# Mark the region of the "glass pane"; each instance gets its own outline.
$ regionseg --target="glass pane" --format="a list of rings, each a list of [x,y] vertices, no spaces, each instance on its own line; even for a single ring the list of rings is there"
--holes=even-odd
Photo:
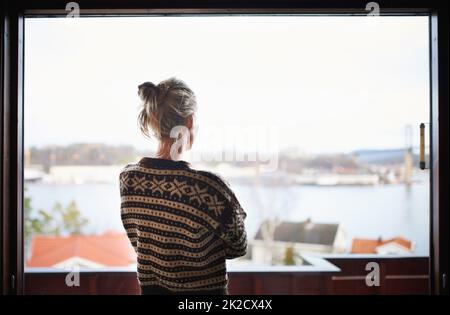
[[[420,16],[389,17],[275,16],[209,16],[205,17],[140,17],[64,19],[60,18],[26,18],[25,73],[25,227],[27,268],[135,268],[135,257],[121,224],[118,175],[124,165],[155,153],[156,141],[144,139],[137,128],[138,105],[137,86],[146,81],[156,82],[175,76],[185,81],[197,95],[199,111],[196,120],[199,126],[194,147],[185,157],[196,168],[214,171],[227,179],[248,215],[246,223],[249,240],[248,256],[230,262],[230,267],[246,266],[307,264],[306,256],[369,254],[414,255],[427,256],[429,252],[429,171],[419,169],[419,124],[429,122],[429,91],[428,18]]]

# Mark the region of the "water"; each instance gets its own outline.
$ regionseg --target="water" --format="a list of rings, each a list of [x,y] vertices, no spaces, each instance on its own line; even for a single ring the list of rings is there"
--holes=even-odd
[[[307,186],[294,186],[289,188],[277,187],[258,187],[231,183],[234,190],[248,216],[246,223],[249,239],[254,236],[261,221],[268,217],[277,215],[281,220],[300,221],[310,218],[315,222],[328,223],[341,223],[346,233],[349,247],[353,237],[365,237],[370,238],[402,236],[413,241],[415,245],[415,254],[428,255],[429,247],[429,189],[427,181],[412,184],[409,188],[405,185],[365,186],[345,186],[329,187]],[[88,233],[98,233],[108,230],[124,231],[120,218],[120,198],[118,184],[67,184],[27,183],[26,195],[32,198],[32,210],[43,209],[50,209],[57,200],[66,206],[71,200],[75,200],[82,215],[89,219]]]

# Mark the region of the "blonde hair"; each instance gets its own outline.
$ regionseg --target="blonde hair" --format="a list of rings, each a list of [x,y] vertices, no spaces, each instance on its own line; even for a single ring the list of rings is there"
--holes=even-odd
[[[174,78],[169,78],[156,85],[151,82],[146,82],[138,86],[138,94],[142,101],[142,107],[138,116],[138,123],[141,131],[146,137],[150,137],[150,129],[154,136],[158,139],[169,137],[173,127],[186,124],[186,118],[192,115],[196,112],[197,105],[195,96],[192,90],[181,80]]]

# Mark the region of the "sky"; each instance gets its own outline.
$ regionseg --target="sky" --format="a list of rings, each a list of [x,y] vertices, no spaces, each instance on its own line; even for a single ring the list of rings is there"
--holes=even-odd
[[[306,152],[346,152],[358,149],[376,149],[397,148],[405,146],[405,125],[413,125],[413,143],[418,144],[419,123],[429,121],[429,85],[428,18],[423,16],[386,17],[274,16],[162,16],[140,17],[77,18],[26,18],[25,26],[25,147],[82,142],[101,142],[109,144],[129,144],[141,149],[155,149],[156,141],[145,139],[139,132],[137,117],[140,101],[137,95],[137,86],[147,80],[156,83],[173,76],[185,81],[196,94],[198,105],[196,124],[198,128],[194,150],[203,151],[243,147],[288,149],[293,148]]]

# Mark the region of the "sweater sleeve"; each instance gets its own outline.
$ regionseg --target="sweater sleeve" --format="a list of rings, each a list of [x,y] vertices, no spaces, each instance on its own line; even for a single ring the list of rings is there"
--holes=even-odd
[[[133,219],[130,219],[125,210],[123,202],[121,200],[120,212],[122,223],[131,244],[137,254],[137,240],[138,236],[136,224]],[[120,194],[121,198],[129,193],[128,188],[127,182],[130,180],[131,176],[127,171],[126,173],[126,166],[121,172],[119,176],[119,184]]]
[[[230,198],[226,204],[226,206],[219,218],[220,224],[217,235],[225,242],[225,251],[227,259],[232,259],[246,255],[247,247],[247,236],[244,221],[247,216],[233,192],[229,189],[228,191]]]

